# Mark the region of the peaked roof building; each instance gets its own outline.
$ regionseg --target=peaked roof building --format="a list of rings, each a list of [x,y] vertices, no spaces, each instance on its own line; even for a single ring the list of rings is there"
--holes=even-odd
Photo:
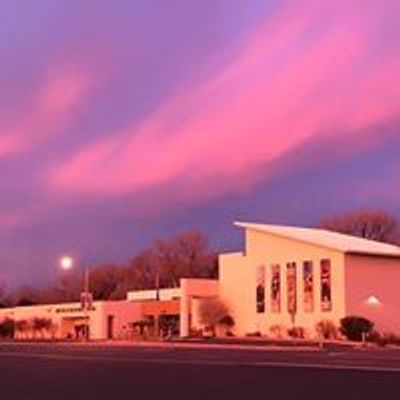
[[[235,222],[234,225],[243,228],[271,234],[306,243],[339,251],[348,254],[356,254],[375,255],[393,257],[400,257],[400,247],[395,245],[384,243],[330,231],[322,229],[285,226],[242,222]]]

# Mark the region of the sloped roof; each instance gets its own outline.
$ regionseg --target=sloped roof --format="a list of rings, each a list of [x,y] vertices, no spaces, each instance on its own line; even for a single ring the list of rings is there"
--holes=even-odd
[[[345,253],[353,253],[371,255],[377,255],[395,257],[400,257],[400,247],[395,245],[388,244],[347,235],[322,229],[312,228],[307,228],[273,225],[242,222],[235,222],[234,225],[242,228],[255,230],[284,237],[290,239],[297,240],[324,247],[333,249]]]

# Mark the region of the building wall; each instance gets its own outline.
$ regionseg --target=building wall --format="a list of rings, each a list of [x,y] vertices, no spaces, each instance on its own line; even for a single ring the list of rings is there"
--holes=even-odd
[[[127,293],[127,301],[136,301],[157,300],[157,290],[152,289],[150,290],[141,290],[131,291]],[[181,294],[180,288],[163,288],[158,290],[159,296],[159,300],[174,300],[179,298]]]
[[[49,318],[58,329],[53,332],[49,332],[43,336],[49,338],[51,337],[63,339],[70,333],[73,334],[73,319],[77,320],[81,319],[82,324],[84,321],[85,313],[82,311],[80,303],[62,303],[64,304],[41,305],[18,307],[0,310],[0,321],[8,317],[17,321],[24,320],[29,321],[36,317],[43,318]],[[114,337],[117,338],[121,336],[123,332],[123,326],[129,323],[141,318],[141,305],[136,303],[130,303],[123,301],[96,301],[92,304],[95,309],[88,311],[88,315],[90,326],[90,337],[95,340],[107,338],[107,315],[114,315]],[[17,334],[15,337],[26,338],[32,334],[27,332],[22,336]]]
[[[219,296],[218,295],[219,282],[217,280],[205,279],[181,279],[180,282],[181,291],[180,310],[180,334],[182,337],[186,337],[190,335],[190,328],[197,328],[201,325],[199,321],[199,316],[197,311],[198,307],[197,304],[200,299]]]
[[[374,322],[377,329],[382,332],[391,332],[400,334],[400,319],[399,315],[400,305],[400,259],[357,255],[347,255],[345,261],[346,291],[346,315],[354,315],[363,316]],[[379,300],[379,304],[371,304],[367,301],[370,296],[374,296]]]
[[[295,317],[295,325],[305,327],[312,336],[315,330],[315,324],[321,320],[328,319],[337,322],[343,317],[345,312],[344,297],[344,257],[342,253],[326,248],[315,246],[304,242],[293,240],[259,231],[246,229],[246,245],[244,254],[240,253],[225,254],[221,255],[219,260],[220,286],[219,290],[221,298],[227,303],[235,320],[235,334],[240,335],[256,332],[269,335],[271,326],[279,325],[283,327],[290,328],[293,324],[291,316],[288,311],[287,296],[286,263],[296,262],[297,284],[297,311]],[[328,312],[321,312],[320,289],[320,259],[331,259],[332,311]],[[313,265],[314,305],[314,312],[305,312],[303,308],[303,261],[312,261]],[[271,309],[271,264],[279,264],[281,269],[281,313],[273,313]],[[265,266],[265,312],[257,314],[256,303],[256,292],[257,270],[261,266]]]
[[[129,324],[143,318],[142,311],[142,304],[133,302],[121,301],[107,301],[100,304],[100,309],[98,322],[98,331],[102,333],[102,338],[107,338],[107,330],[108,332],[107,322],[108,316],[114,316],[113,333],[113,339],[120,339],[124,338],[129,327]]]

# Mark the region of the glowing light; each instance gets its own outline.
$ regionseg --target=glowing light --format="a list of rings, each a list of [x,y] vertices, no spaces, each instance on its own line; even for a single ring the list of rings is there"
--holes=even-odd
[[[369,305],[374,305],[374,306],[382,304],[381,303],[380,301],[376,296],[372,295],[367,298],[366,303]]]
[[[63,256],[60,260],[60,264],[62,269],[67,270],[71,269],[73,267],[74,261],[71,256]]]

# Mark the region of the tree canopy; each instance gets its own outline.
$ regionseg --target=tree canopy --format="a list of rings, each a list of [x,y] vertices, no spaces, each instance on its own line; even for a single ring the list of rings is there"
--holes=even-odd
[[[377,241],[391,243],[398,243],[400,238],[399,231],[399,224],[395,217],[392,216],[384,211],[375,209],[362,209],[323,219],[320,223],[320,227],[329,230],[342,233]]]
[[[158,285],[162,288],[178,287],[180,278],[217,278],[217,255],[209,246],[207,238],[201,232],[185,232],[168,239],[161,239],[157,240],[137,255],[126,264],[109,264],[93,266],[90,269],[90,290],[93,294],[95,300],[124,299],[128,290],[152,289]],[[20,288],[13,294],[13,303],[20,305],[66,302],[79,300],[83,282],[82,270],[77,269],[61,275],[55,285],[43,288],[34,288],[26,286]],[[0,285],[0,299],[1,301],[2,289]]]

